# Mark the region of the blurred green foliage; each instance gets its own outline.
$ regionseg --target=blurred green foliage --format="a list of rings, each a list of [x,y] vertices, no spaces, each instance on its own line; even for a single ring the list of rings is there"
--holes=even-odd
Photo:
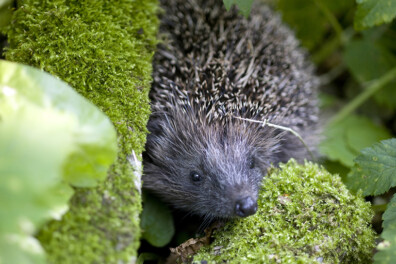
[[[385,150],[394,148],[394,141],[383,141],[379,144],[373,143],[396,136],[396,21],[396,2],[391,0],[262,0],[274,6],[282,15],[283,19],[294,30],[316,64],[322,82],[323,92],[320,98],[326,98],[323,121],[324,125],[324,139],[320,148],[325,158],[324,163],[332,171],[342,174],[352,189],[362,188],[366,195],[376,195],[394,186],[393,181],[395,156]],[[138,4],[146,11],[133,16],[125,15],[125,9],[114,7],[115,17],[123,23],[130,18],[132,27],[116,26],[116,30],[107,30],[114,20],[107,19],[107,14],[98,11],[101,7],[90,2],[83,9],[79,4],[75,9],[59,8],[56,4],[53,12],[39,13],[36,17],[25,11],[18,14],[20,18],[16,23],[31,29],[19,31],[13,26],[14,36],[10,41],[12,47],[8,55],[10,59],[35,65],[63,78],[101,107],[111,118],[121,134],[130,135],[119,137],[119,143],[124,151],[118,164],[126,164],[126,154],[135,149],[142,151],[145,132],[144,127],[148,114],[147,108],[139,106],[144,111],[143,115],[128,102],[134,96],[140,102],[146,105],[152,51],[155,41],[156,21],[153,17],[154,3]],[[396,202],[394,197],[383,216],[384,222],[383,241],[378,245],[379,252],[375,256],[376,263],[391,263],[396,247],[396,222],[394,210]],[[12,0],[0,0],[0,27],[10,23]],[[233,0],[223,0],[228,9],[235,3],[244,15],[248,16],[253,1]],[[90,10],[97,12],[96,18],[104,18],[103,23],[90,29],[83,20],[93,15]],[[113,175],[122,175],[130,173],[131,169],[125,165],[115,168]],[[132,181],[122,185],[119,176],[114,186],[126,186],[121,190],[116,190],[115,194],[126,193],[127,186],[132,186]],[[81,11],[89,14],[69,18],[66,14]],[[45,21],[56,21],[52,23],[34,23],[42,14]],[[103,88],[104,97],[98,96],[94,89]],[[91,181],[77,182],[76,185],[92,185]],[[35,10],[39,5],[28,4],[24,7]],[[387,173],[376,167],[382,165],[390,169]],[[126,50],[134,52],[130,57],[125,57]],[[133,42],[124,36],[136,36]],[[122,118],[127,111],[129,119]],[[379,158],[372,165],[373,157]],[[4,246],[4,240],[0,240],[0,246]],[[131,126],[134,134],[130,137]]]
[[[396,220],[395,222],[396,216],[396,196],[395,194],[389,203],[388,207],[383,216],[383,225],[382,223],[384,229],[381,235],[384,241],[380,243],[378,247],[379,251],[374,257],[375,263],[385,263],[383,264],[393,263],[396,258]],[[395,165],[393,165],[393,174],[396,175]],[[393,148],[395,144],[393,141]],[[395,158],[395,156],[392,157]]]
[[[310,51],[322,81],[322,98],[332,98],[324,103],[327,107],[323,109],[324,137],[320,149],[325,158],[324,163],[331,171],[340,173],[347,182],[349,187],[356,191],[362,188],[364,195],[378,195],[388,191],[394,184],[396,157],[394,152],[396,139],[388,140],[377,143],[378,141],[395,137],[396,125],[396,24],[393,20],[396,15],[396,2],[385,0],[330,1],[318,0],[280,0],[272,2],[282,14],[285,21],[295,30],[303,45]],[[381,250],[375,257],[376,263],[391,263],[396,242],[396,218],[391,211],[395,202],[391,202],[383,218],[386,222],[382,236],[385,240],[377,247]]]
[[[98,109],[60,80],[37,69],[5,61],[0,60],[0,204],[0,263],[45,263],[44,252],[39,242],[34,236],[38,229],[47,221],[54,218],[59,219],[68,207],[68,201],[74,192],[70,185],[92,187],[105,178],[107,170],[116,157],[116,133],[109,119]],[[88,165],[81,166],[82,162]]]

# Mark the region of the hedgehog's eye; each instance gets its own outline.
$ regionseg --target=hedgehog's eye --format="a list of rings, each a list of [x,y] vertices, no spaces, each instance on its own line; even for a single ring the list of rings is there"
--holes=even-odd
[[[194,182],[198,182],[202,180],[202,176],[198,173],[194,171],[193,170],[190,174],[191,180]]]
[[[252,169],[255,167],[255,162],[254,157],[251,157],[249,160],[249,168]]]

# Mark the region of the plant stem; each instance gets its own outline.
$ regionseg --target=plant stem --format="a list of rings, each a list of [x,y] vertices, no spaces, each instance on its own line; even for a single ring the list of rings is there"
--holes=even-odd
[[[354,110],[360,106],[369,98],[391,81],[396,78],[396,67],[395,67],[379,78],[373,81],[371,85],[365,89],[365,90],[346,105],[330,120],[329,124],[333,125],[341,121],[351,114]]]
[[[335,16],[327,6],[323,2],[323,0],[313,0],[315,4],[326,17],[335,32],[335,36],[328,40],[323,43],[324,44],[319,51],[315,53],[313,57],[313,61],[318,65],[335,51],[340,45],[345,45],[353,35],[355,31],[350,28],[344,30],[343,28]]]
[[[322,12],[326,17],[330,23],[337,35],[337,37],[342,44],[345,40],[343,34],[343,29],[342,27],[335,16],[334,15],[329,9],[322,1],[323,0],[314,0],[314,1],[316,5]]]

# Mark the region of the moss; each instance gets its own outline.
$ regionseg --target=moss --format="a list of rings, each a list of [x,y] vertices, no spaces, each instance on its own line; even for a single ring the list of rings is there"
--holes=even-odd
[[[228,223],[214,234],[214,242],[201,250],[194,258],[195,263],[205,260],[209,263],[351,263],[365,263],[370,262],[374,245],[375,236],[370,226],[372,215],[369,203],[364,202],[360,194],[354,195],[347,190],[337,175],[332,175],[317,165],[308,162],[304,165],[298,164],[293,160],[286,164],[280,165],[280,169],[274,169],[265,179],[258,203],[260,208],[255,215],[247,218],[234,220]]]
[[[120,1],[71,1],[61,0],[45,1],[26,0],[18,2],[18,10],[13,14],[12,23],[7,30],[10,47],[6,52],[6,59],[38,67],[62,79],[95,104],[110,117],[118,132],[119,155],[116,162],[109,171],[108,179],[95,189],[76,189],[76,193],[70,203],[70,209],[60,221],[54,221],[42,228],[39,238],[48,254],[49,263],[127,263],[134,259],[139,243],[139,214],[141,210],[141,198],[134,183],[137,179],[127,158],[134,150],[139,157],[144,148],[146,133],[146,124],[149,114],[148,94],[151,78],[151,60],[154,52],[158,22],[156,15],[158,4],[156,0]]]

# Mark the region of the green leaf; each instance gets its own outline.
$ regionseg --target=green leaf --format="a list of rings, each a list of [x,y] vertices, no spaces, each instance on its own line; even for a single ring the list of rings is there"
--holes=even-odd
[[[344,60],[347,66],[351,72],[358,81],[362,83],[370,81],[377,78],[393,68],[396,63],[396,59],[394,55],[386,49],[376,43],[368,38],[352,41],[346,45],[344,54],[343,55]]]
[[[346,130],[346,140],[349,147],[355,151],[358,152],[365,148],[370,146],[376,142],[393,137],[386,128],[378,125],[374,123],[369,119],[365,117],[357,117],[357,116],[349,120],[352,122],[348,124]]]
[[[356,0],[358,5],[355,17],[354,25],[356,30],[361,30],[385,23],[391,22],[396,15],[396,1],[390,0]]]
[[[227,10],[228,10],[235,4],[239,9],[242,14],[246,17],[248,17],[250,13],[252,5],[254,0],[223,0],[223,2]]]
[[[158,247],[164,246],[169,243],[172,238],[174,234],[174,229],[173,218],[167,206],[154,197],[146,193],[143,193],[143,209],[141,217],[141,229],[143,230],[142,237],[152,245]]]
[[[233,4],[236,4],[236,0],[223,0],[223,2],[227,10],[229,10],[231,8]]]
[[[393,68],[396,64],[396,59],[395,55],[383,46],[376,42],[369,36],[363,38],[365,39],[353,41],[347,44],[343,56],[345,63],[355,78],[362,84],[364,84],[375,79],[379,78]],[[378,92],[374,96],[375,100],[381,105],[384,105],[391,109],[396,109],[396,89],[394,89],[396,82],[395,80],[386,85]]]
[[[40,70],[10,62],[0,60],[0,223],[0,263],[44,263],[44,252],[39,243],[33,236],[39,227],[50,219],[59,219],[68,208],[68,201],[74,192],[68,183],[76,185],[93,185],[99,180],[105,177],[107,169],[114,159],[115,155],[115,133],[111,124],[105,115],[61,81]],[[77,156],[81,158],[78,162],[69,158]],[[87,175],[88,170],[94,175]],[[85,168],[82,161],[86,162]]]
[[[12,0],[0,0],[0,8],[2,8],[2,7],[10,5],[12,2]]]
[[[390,133],[383,127],[375,124],[369,118],[353,115],[334,125],[326,128],[324,133],[325,139],[320,145],[320,151],[333,161],[338,161],[345,166],[352,167],[354,163],[353,159],[358,155],[360,150],[371,145],[376,142],[391,137]]]
[[[393,196],[390,202],[388,203],[387,208],[382,217],[383,221],[382,226],[384,229],[388,228],[392,223],[396,223],[396,195],[393,195]]]
[[[16,235],[15,234],[11,235],[5,236],[0,236],[0,262],[3,263],[34,264],[43,264],[47,263],[45,259],[45,254],[43,249],[37,239],[31,236]]]
[[[360,155],[355,160],[355,165],[349,175],[348,174],[347,185],[353,190],[357,190],[362,189],[365,196],[370,195],[378,195],[387,191],[392,187],[396,186],[396,168],[396,140],[394,137],[393,139],[385,140],[379,143],[375,143],[372,147],[362,150]]]
[[[374,256],[374,264],[386,264],[393,263],[396,258],[396,221],[391,221],[383,231],[381,234],[381,238],[385,240],[380,243],[379,243],[377,247],[378,251]]]
[[[396,259],[396,195],[393,195],[393,197],[387,206],[387,208],[382,217],[383,219],[383,231],[380,237],[384,239],[378,246],[377,249],[379,250],[377,254],[374,255],[374,263],[383,263],[385,264],[392,263],[393,260]]]
[[[353,159],[355,156],[355,151],[348,146],[346,139],[346,135],[345,131],[348,124],[347,119],[343,122],[338,123],[331,127],[327,127],[324,134],[325,138],[321,143],[319,147],[321,152],[327,156],[331,161],[338,161],[342,164],[347,167],[351,167],[353,164]]]
[[[21,66],[10,62],[0,61],[0,82],[17,92],[17,101],[20,111],[15,115],[29,116],[25,118],[32,127],[40,128],[36,133],[48,133],[47,138],[43,137],[41,143],[48,145],[63,142],[49,153],[63,151],[68,154],[67,159],[63,164],[63,180],[77,187],[94,187],[98,180],[103,180],[107,175],[107,169],[113,162],[116,156],[117,147],[116,142],[116,133],[109,119],[97,108],[62,81],[31,67]],[[3,115],[7,116],[12,109],[5,108]],[[33,115],[29,112],[31,107],[40,114]],[[21,137],[27,136],[27,131],[21,131]],[[37,127],[37,123],[43,123],[41,127]],[[15,121],[16,125],[20,123]]]

